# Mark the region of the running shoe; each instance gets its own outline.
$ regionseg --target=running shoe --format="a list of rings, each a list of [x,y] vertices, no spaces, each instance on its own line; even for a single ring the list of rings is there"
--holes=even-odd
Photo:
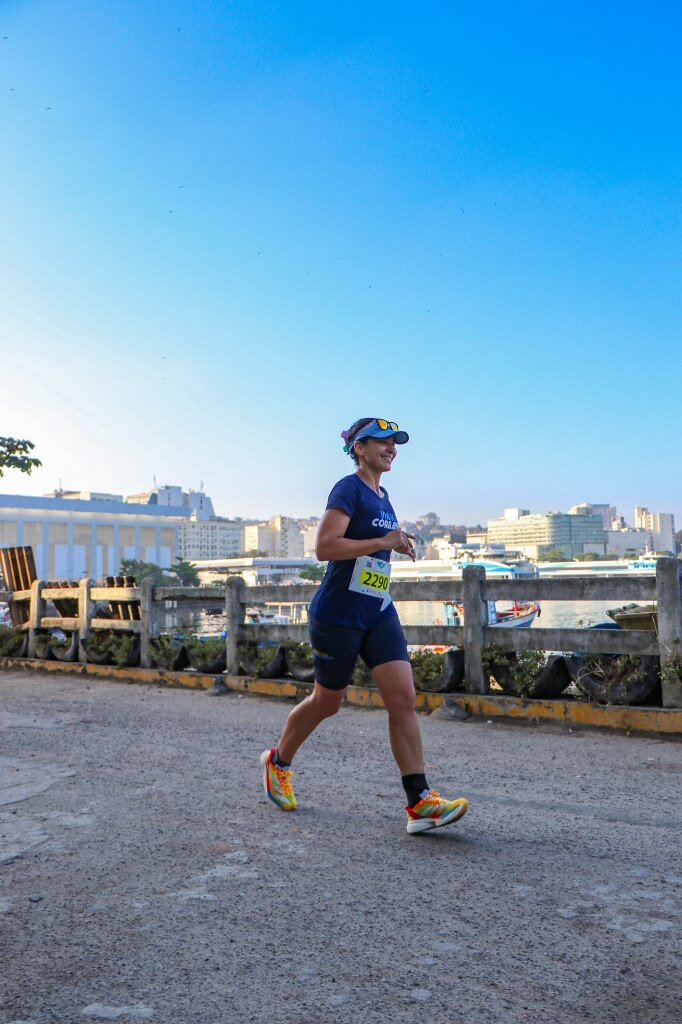
[[[443,799],[438,792],[430,790],[427,796],[418,801],[413,807],[406,807],[407,817],[407,833],[418,833],[447,825],[456,821],[466,813],[468,806],[467,800],[462,797],[452,800]]]
[[[263,781],[265,792],[270,799],[284,811],[293,811],[296,807],[296,800],[292,786],[292,770],[280,768],[272,761],[276,751],[276,747],[263,752],[260,757],[260,764],[263,771]]]

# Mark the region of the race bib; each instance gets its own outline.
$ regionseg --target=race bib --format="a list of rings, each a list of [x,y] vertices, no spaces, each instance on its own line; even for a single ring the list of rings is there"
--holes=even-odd
[[[391,601],[389,590],[391,568],[390,563],[370,556],[361,556],[356,559],[353,572],[349,586],[349,590],[382,600],[382,611]]]

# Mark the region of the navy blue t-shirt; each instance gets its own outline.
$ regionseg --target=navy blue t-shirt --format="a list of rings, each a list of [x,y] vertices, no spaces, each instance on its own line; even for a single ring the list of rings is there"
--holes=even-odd
[[[397,614],[392,602],[382,611],[382,601],[375,597],[361,594],[348,589],[355,565],[355,557],[343,560],[329,562],[323,580],[310,605],[309,615],[322,622],[364,629],[371,628],[386,617]],[[382,487],[384,497],[380,498],[357,474],[350,474],[339,481],[332,490],[327,501],[326,509],[337,508],[349,515],[350,521],[344,536],[349,539],[363,540],[375,537],[379,538],[400,526],[386,492]],[[371,555],[384,561],[390,561],[391,550],[382,549],[378,541],[376,550]]]

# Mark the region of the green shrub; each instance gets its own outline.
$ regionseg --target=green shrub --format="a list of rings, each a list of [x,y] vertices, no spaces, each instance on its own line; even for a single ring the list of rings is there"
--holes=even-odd
[[[313,662],[313,653],[312,646],[307,642],[296,643],[294,642],[288,642],[286,646],[289,656],[294,663],[299,666],[312,666]]]
[[[518,695],[533,696],[535,681],[546,664],[547,656],[543,650],[528,650],[519,652],[507,651],[495,643],[485,646],[482,650],[482,660],[485,671],[494,677],[499,684],[503,684],[504,675],[509,675],[514,683],[514,687]],[[496,669],[503,678],[497,679]]]
[[[21,629],[0,625],[0,657],[11,657],[17,655],[21,648],[23,643],[25,634]]]
[[[43,659],[47,658],[51,647],[51,634],[48,632],[37,632],[34,637],[34,655],[36,658]]]
[[[203,637],[194,636],[183,639],[192,666],[198,670],[209,669],[221,656],[226,651],[225,640],[219,637]]]
[[[435,680],[443,673],[445,660],[444,654],[428,650],[410,652],[410,662],[412,666],[415,686],[418,690],[426,684]]]
[[[151,655],[154,662],[159,666],[166,669],[172,669],[175,663],[182,644],[171,635],[165,634],[152,638],[150,642]]]
[[[239,659],[242,666],[248,674],[254,675],[258,675],[264,672],[275,658],[279,645],[277,644],[271,644],[259,645],[253,642],[242,641],[238,646]]]

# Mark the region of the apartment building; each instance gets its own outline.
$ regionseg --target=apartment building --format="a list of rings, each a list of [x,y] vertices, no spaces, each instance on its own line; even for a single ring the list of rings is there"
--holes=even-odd
[[[666,551],[675,552],[675,534],[674,515],[667,513],[652,513],[645,507],[635,506],[634,512],[635,516],[635,528],[646,530],[651,534],[651,550],[659,552]]]
[[[263,555],[286,559],[299,559],[304,557],[304,543],[303,534],[295,519],[277,515],[267,522],[255,523],[244,526],[244,551],[259,552]]]
[[[564,513],[531,514],[526,509],[507,509],[503,517],[489,520],[486,533],[489,544],[503,543],[507,548],[516,548],[529,558],[541,559],[546,552],[553,548],[560,548],[568,559],[580,553],[604,553],[606,540],[601,515],[575,515]]]

